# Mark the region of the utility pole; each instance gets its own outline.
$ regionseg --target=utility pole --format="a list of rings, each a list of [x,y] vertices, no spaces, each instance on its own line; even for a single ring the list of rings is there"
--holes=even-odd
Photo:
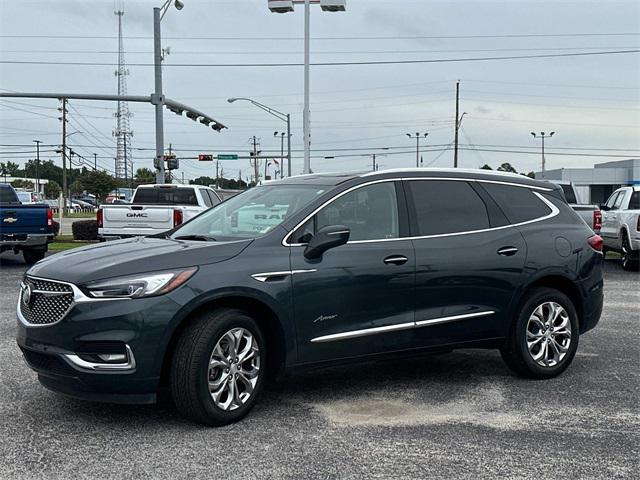
[[[40,156],[40,143],[43,143],[39,140],[32,140],[36,143],[37,147],[36,169],[36,190],[39,194],[40,190],[39,172]]]
[[[284,165],[284,136],[288,134],[284,132],[280,132],[276,131],[275,133],[274,131],[274,136],[276,137],[280,136],[281,140],[281,149],[280,166],[279,171],[280,169],[280,179],[285,178],[283,177]],[[289,169],[290,167],[290,160],[289,162]],[[289,137],[289,141],[290,143],[290,139]],[[277,176],[276,174],[276,178],[277,180]],[[289,175],[290,177],[290,172]]]
[[[542,160],[541,164],[542,172],[542,176],[544,179],[546,170],[545,147],[545,138],[549,138],[553,136],[555,134],[555,130],[549,133],[551,134],[545,134],[545,132],[540,132],[539,136],[535,132],[531,132],[531,135],[535,138],[541,138],[542,154]]]
[[[373,165],[372,166],[373,168],[371,169],[375,172],[377,170],[376,161],[376,153],[372,154]]]
[[[156,167],[156,184],[165,184],[164,151],[163,111],[162,74],[161,23],[161,8],[153,8],[154,26],[154,65],[155,87],[155,92],[152,96],[155,107]]]
[[[456,83],[456,96],[455,119],[455,137],[454,141],[455,145],[454,150],[454,168],[458,168],[458,143],[460,122],[459,113],[459,87],[460,83],[459,80]]]
[[[424,137],[425,139],[428,135],[427,131],[421,136],[420,132],[416,132],[415,135],[413,135],[409,133],[405,134],[410,138],[415,138],[416,140],[416,168],[419,168],[420,164],[420,138]]]
[[[67,113],[67,99],[63,97],[62,102],[62,118],[61,116],[62,124],[62,153],[63,175],[63,183],[62,187],[63,199],[63,209],[66,214],[68,193],[67,188],[67,173],[66,150],[67,149],[66,142],[66,125],[67,121],[66,117]]]
[[[93,153],[94,157],[94,171],[97,171],[97,154],[95,153]]]
[[[216,188],[219,189],[219,159],[216,159]]]

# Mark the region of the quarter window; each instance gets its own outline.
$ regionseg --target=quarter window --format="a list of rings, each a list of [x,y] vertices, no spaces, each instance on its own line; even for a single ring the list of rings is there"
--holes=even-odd
[[[549,207],[540,200],[531,189],[525,187],[521,187],[483,182],[481,184],[495,200],[504,212],[511,223],[520,223],[540,218],[552,213]]]
[[[398,207],[395,187],[392,181],[359,188],[338,198],[326,206],[296,232],[292,238],[296,243],[306,243],[317,231],[326,226],[337,225],[344,225],[351,230],[349,241],[390,239],[399,237]]]
[[[490,227],[487,208],[484,202],[467,181],[430,180],[417,180],[407,182],[416,218],[412,222],[416,231],[411,234],[422,236],[457,233],[485,229]]]
[[[633,192],[628,206],[628,210],[640,210],[640,191],[637,191]]]
[[[208,191],[204,189],[199,189],[201,195],[204,203],[206,207],[212,207],[211,199],[210,199]]]
[[[621,193],[622,192],[614,192],[609,198],[605,204],[608,208],[612,208],[616,200]]]

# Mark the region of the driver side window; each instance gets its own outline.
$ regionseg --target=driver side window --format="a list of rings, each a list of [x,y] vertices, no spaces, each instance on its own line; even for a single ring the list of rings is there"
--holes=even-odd
[[[307,243],[316,232],[325,226],[338,225],[344,225],[350,229],[350,241],[367,240],[379,240],[399,237],[398,207],[395,186],[394,182],[384,182],[359,188],[339,197],[326,206],[300,228],[293,237],[295,243]]]

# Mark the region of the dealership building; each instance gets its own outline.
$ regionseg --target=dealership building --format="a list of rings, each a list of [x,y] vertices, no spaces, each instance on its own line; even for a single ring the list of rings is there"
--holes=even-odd
[[[599,204],[604,203],[612,192],[621,186],[634,185],[640,185],[640,159],[627,159],[596,164],[591,168],[564,168],[535,173],[536,178],[545,180],[569,182],[573,183],[577,192],[579,203]]]

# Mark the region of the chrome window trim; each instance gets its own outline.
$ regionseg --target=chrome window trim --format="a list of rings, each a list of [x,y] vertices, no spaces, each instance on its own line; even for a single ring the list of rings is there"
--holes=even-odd
[[[129,298],[93,298],[86,295],[74,284],[67,282],[46,278],[29,275],[25,275],[27,279],[37,280],[65,285],[71,288],[73,292],[47,292],[53,294],[73,294],[73,301],[70,306],[58,320],[52,323],[40,324],[33,324],[28,322],[21,312],[20,305],[22,301],[22,287],[25,283],[21,282],[21,287],[16,308],[17,317],[23,326],[30,328],[50,327],[59,323],[66,317],[76,304],[92,302],[100,302],[118,300],[132,300]],[[37,290],[37,292],[44,292]]]
[[[496,314],[492,309],[487,311],[477,312],[437,318],[419,321],[409,322],[379,327],[375,327],[331,334],[313,338],[309,341],[312,343],[323,343],[354,338],[395,331],[414,329],[468,319],[473,318],[477,318]]]
[[[128,360],[124,363],[114,363],[114,364],[90,362],[81,358],[76,354],[62,354],[62,357],[74,368],[81,371],[87,371],[85,370],[106,372],[109,371],[121,371],[134,370],[136,367],[136,361],[132,351],[128,344],[125,344],[126,356]]]
[[[307,216],[285,235],[281,242],[284,247],[295,247],[306,246],[308,243],[288,243],[288,240],[291,235],[322,209],[335,200],[352,191],[369,185],[386,182],[430,180],[461,181],[499,184],[549,192],[553,189],[503,181],[470,178],[436,177],[396,177],[371,181],[354,186],[338,194],[326,201]],[[357,240],[347,242],[347,244],[356,244],[386,242],[393,241],[427,239],[481,233],[509,228],[516,227],[546,220],[554,217],[559,214],[559,209],[553,204],[536,191],[532,191],[536,196],[551,209],[551,212],[545,216],[522,222],[484,229],[451,233],[437,234],[433,235],[401,237],[385,239]]]

